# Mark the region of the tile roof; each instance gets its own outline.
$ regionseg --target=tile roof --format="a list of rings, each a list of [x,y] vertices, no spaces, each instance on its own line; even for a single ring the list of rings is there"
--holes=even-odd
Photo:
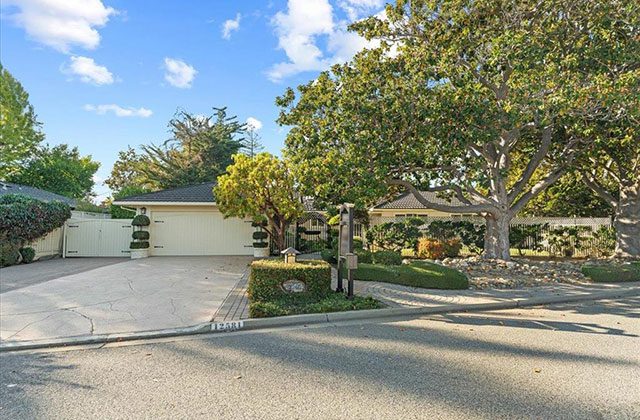
[[[66,203],[72,208],[76,208],[76,200],[54,193],[34,187],[18,184],[8,182],[0,181],[0,196],[11,194],[18,194],[22,195],[46,202],[59,201]]]
[[[142,202],[168,202],[183,203],[187,202],[208,203],[213,203],[215,202],[212,190],[217,183],[213,182],[204,183],[169,189],[132,196],[115,200],[115,202],[129,203]]]
[[[405,192],[392,199],[383,201],[375,206],[374,209],[428,209],[424,205],[419,202],[413,194],[409,192]],[[449,200],[445,198],[438,197],[437,193],[433,192],[421,191],[422,196],[434,203],[448,205],[464,205],[456,198],[452,198]]]

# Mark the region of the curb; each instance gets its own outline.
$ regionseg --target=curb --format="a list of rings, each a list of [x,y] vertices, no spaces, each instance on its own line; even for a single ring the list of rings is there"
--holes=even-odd
[[[260,318],[226,322],[211,322],[185,327],[137,332],[78,336],[52,339],[4,343],[0,344],[0,353],[18,351],[88,345],[101,345],[129,341],[217,333],[239,331],[247,331],[281,327],[350,321],[379,319],[462,312],[479,312],[493,310],[511,309],[538,306],[546,304],[556,304],[600,300],[605,299],[640,295],[640,289],[636,289],[608,291],[572,296],[560,296],[525,298],[512,299],[500,302],[476,304],[462,304],[446,305],[438,307],[419,307],[378,309],[314,314],[306,314],[268,318]]]

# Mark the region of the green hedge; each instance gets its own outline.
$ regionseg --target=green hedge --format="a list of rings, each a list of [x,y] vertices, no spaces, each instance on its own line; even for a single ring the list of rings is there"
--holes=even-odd
[[[34,258],[35,258],[36,252],[32,247],[24,247],[19,249],[19,252],[22,258],[22,262],[27,264],[33,262]]]
[[[145,215],[139,214],[134,217],[132,221],[132,226],[148,226],[150,225],[150,221],[149,217]]]
[[[632,263],[628,264],[622,265],[617,264],[601,265],[595,265],[587,264],[581,267],[582,273],[593,281],[606,283],[640,281],[640,263]]]
[[[0,242],[0,267],[5,267],[13,265],[18,264],[21,256],[19,251],[19,247],[17,244],[9,242]]]
[[[402,256],[400,252],[393,251],[387,250],[380,251],[372,253],[372,259],[374,264],[391,265],[402,265]]]
[[[250,316],[253,318],[259,318],[300,314],[313,313],[322,313],[353,310],[374,309],[381,308],[383,304],[370,297],[364,297],[356,296],[351,300],[347,299],[343,293],[333,293],[319,300],[292,295],[286,298],[282,298],[266,302],[252,302],[249,307]]]
[[[326,297],[331,291],[331,269],[328,263],[316,260],[297,262],[293,264],[287,264],[280,260],[260,260],[252,262],[248,288],[248,297],[253,302],[266,302],[293,295],[283,290],[282,283],[288,280],[298,280],[304,282],[306,286],[306,292],[295,293],[296,296],[302,296],[314,299],[320,299]]]
[[[131,242],[130,245],[130,249],[145,249],[149,248],[149,242],[147,241],[141,241],[137,242]]]
[[[132,238],[136,240],[148,240],[150,237],[150,235],[148,231],[144,231],[140,230],[141,231],[134,231],[132,234]]]
[[[59,227],[63,226],[64,222],[71,217],[71,211],[67,204],[60,202],[45,202],[37,200],[17,194],[9,194],[0,197],[0,242],[9,242],[20,245],[26,244],[42,237]]]

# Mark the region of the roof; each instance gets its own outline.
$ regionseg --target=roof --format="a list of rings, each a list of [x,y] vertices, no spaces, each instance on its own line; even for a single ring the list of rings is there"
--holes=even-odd
[[[115,200],[115,203],[166,203],[215,203],[215,201],[212,190],[217,183],[213,182],[204,183],[179,187],[132,196]]]
[[[372,208],[376,209],[429,209],[418,201],[416,197],[411,192],[405,192],[395,198],[381,202]],[[449,199],[438,197],[436,192],[421,191],[420,194],[427,200],[436,204],[451,205],[457,206],[460,205],[464,205],[456,197]]]
[[[0,196],[11,194],[18,194],[42,201],[47,202],[58,201],[66,203],[72,208],[76,208],[76,200],[54,193],[34,187],[2,181],[0,183]]]

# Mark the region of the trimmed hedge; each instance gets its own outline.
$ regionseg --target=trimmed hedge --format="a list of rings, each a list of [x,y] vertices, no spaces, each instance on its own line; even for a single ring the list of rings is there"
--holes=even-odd
[[[130,249],[145,249],[149,248],[149,242],[147,241],[141,241],[137,242],[131,242],[130,245]]]
[[[402,256],[400,252],[386,250],[384,251],[380,251],[372,253],[372,259],[374,264],[389,265],[402,265]]]
[[[263,240],[268,238],[268,233],[263,231],[255,231],[257,232],[253,232],[252,236],[254,240]]]
[[[149,217],[145,215],[139,214],[134,217],[131,223],[132,226],[148,226],[150,225],[150,221]]]
[[[19,249],[19,252],[22,258],[22,262],[27,264],[32,262],[34,260],[36,253],[35,249],[31,247],[24,247]]]
[[[373,263],[373,253],[370,251],[362,249],[355,249],[354,252],[357,256],[358,259],[358,263]]]
[[[136,240],[148,240],[150,237],[150,235],[148,231],[144,231],[140,230],[138,231],[134,231],[132,234],[132,238]]]
[[[342,311],[372,309],[377,309],[383,306],[381,303],[370,297],[366,297],[354,296],[353,300],[347,299],[345,295],[341,293],[333,293],[319,300],[317,300],[292,295],[288,297],[266,302],[252,302],[249,306],[249,310],[251,318],[259,318],[300,314],[313,313],[324,313]]]
[[[247,293],[249,298],[253,302],[265,302],[287,297],[291,295],[282,289],[282,283],[289,280],[296,280],[304,282],[306,286],[306,292],[295,293],[296,296],[304,296],[313,299],[321,299],[327,296],[331,291],[331,268],[329,264],[323,261],[314,260],[298,262],[291,264],[287,264],[280,260],[260,260],[252,262]]]
[[[594,282],[610,283],[619,282],[629,282],[640,281],[640,265],[639,261],[634,263],[626,264],[622,265],[618,264],[598,265],[586,264],[582,266],[581,270],[584,275],[588,277]]]

